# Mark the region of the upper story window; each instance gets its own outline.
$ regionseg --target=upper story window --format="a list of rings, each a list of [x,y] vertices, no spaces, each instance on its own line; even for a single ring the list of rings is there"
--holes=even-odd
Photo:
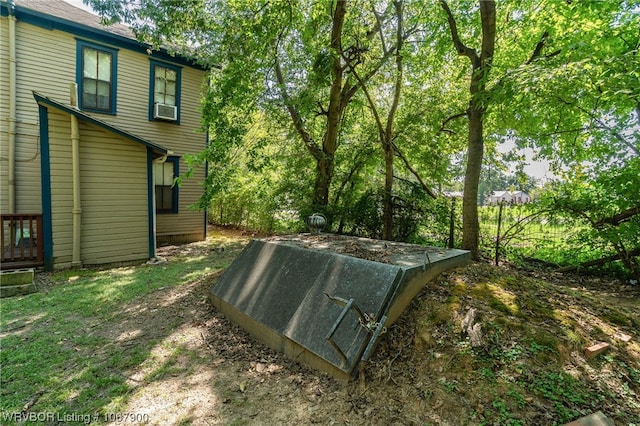
[[[110,114],[116,114],[116,74],[117,50],[82,41],[78,41],[77,46],[77,79],[81,109],[85,110]]]
[[[172,122],[179,124],[180,114],[180,96],[181,68],[179,67],[152,60],[150,72],[150,107],[149,120],[162,120]]]
[[[154,90],[154,103],[160,103],[174,106],[176,105],[177,71],[166,67],[155,65]]]

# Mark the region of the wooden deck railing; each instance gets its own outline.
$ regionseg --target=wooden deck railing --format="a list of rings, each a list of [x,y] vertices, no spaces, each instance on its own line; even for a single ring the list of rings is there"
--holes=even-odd
[[[2,270],[42,266],[44,263],[44,254],[42,240],[42,225],[43,223],[41,214],[0,214],[1,221],[0,232],[1,252],[0,267]]]

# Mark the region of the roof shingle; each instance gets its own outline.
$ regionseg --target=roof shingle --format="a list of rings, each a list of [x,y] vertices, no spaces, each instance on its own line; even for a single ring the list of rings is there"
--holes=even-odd
[[[74,6],[62,0],[15,0],[15,5],[79,24],[95,29],[104,31],[119,36],[134,40],[137,40],[131,28],[123,24],[102,25],[100,17],[83,9]]]

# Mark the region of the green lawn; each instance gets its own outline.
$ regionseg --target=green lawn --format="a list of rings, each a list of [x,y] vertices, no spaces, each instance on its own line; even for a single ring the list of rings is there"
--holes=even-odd
[[[560,266],[575,265],[611,254],[600,247],[594,247],[581,241],[580,235],[591,228],[587,224],[567,218],[559,217],[551,217],[547,214],[536,215],[531,205],[516,205],[514,206],[504,206],[500,223],[501,257],[512,255],[531,258]],[[493,257],[495,253],[495,242],[498,234],[499,212],[499,206],[484,206],[479,209],[479,218],[482,243],[486,250]]]
[[[146,344],[133,346],[117,345],[108,333],[109,325],[134,321],[143,300],[158,292],[163,292],[209,277],[229,264],[242,246],[241,239],[230,243],[223,237],[213,237],[202,243],[197,255],[179,255],[160,265],[140,265],[101,270],[68,270],[42,275],[50,284],[40,292],[27,296],[1,299],[0,304],[0,406],[1,424],[11,424],[15,418],[11,417],[37,402],[37,407],[28,419],[49,423],[68,420],[86,421],[72,417],[90,415],[101,421],[108,420],[105,416],[119,412],[132,390],[123,372],[149,361],[152,350],[162,335],[146,340]],[[222,245],[227,245],[224,252],[212,250],[215,255],[208,255],[208,250]],[[160,377],[168,372],[158,367],[153,374]],[[175,325],[168,322],[168,329]]]

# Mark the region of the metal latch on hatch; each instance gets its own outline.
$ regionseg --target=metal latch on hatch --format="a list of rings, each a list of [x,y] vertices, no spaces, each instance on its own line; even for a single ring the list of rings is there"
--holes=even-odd
[[[358,317],[359,324],[368,334],[369,338],[364,340],[358,352],[359,355],[366,346],[365,352],[370,352],[370,341],[372,337],[374,341],[387,330],[384,324],[386,320],[386,315],[378,323],[373,316],[362,312],[353,299],[348,300],[324,293],[330,300],[343,308],[340,314],[333,325],[331,329],[325,338],[329,343],[344,363],[348,365],[348,359],[344,352],[333,339],[333,337],[340,325],[344,320],[349,310],[353,310]],[[368,357],[368,353],[365,353],[365,357]],[[357,362],[358,357],[353,363]]]

